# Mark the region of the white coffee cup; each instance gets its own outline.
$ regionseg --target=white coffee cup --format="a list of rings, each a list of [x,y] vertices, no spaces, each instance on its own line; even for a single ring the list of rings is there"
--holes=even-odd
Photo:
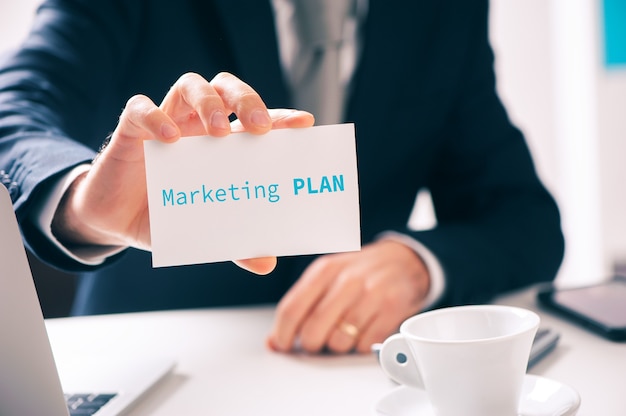
[[[409,318],[401,324],[400,331],[384,341],[380,351],[380,365],[389,377],[399,383],[424,390],[437,416],[517,416],[522,389],[532,342],[540,321],[538,315],[531,311],[516,307],[493,305],[477,305],[445,308],[422,313]]]

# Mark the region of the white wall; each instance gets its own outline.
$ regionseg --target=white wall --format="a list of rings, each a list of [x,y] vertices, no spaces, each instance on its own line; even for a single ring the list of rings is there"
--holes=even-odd
[[[600,98],[598,101],[599,151],[602,203],[603,223],[602,231],[607,261],[621,264],[621,269],[626,271],[626,103],[626,66],[625,68],[608,70],[602,68],[597,75],[597,91]]]
[[[550,12],[549,2],[542,0],[493,0],[491,4],[491,41],[496,57],[496,68],[499,93],[513,122],[524,132],[533,153],[539,173],[551,190],[557,189],[558,179],[558,170],[556,164],[556,150],[553,138],[555,126],[553,105],[554,99],[553,86],[553,75],[550,70],[552,49],[548,41],[551,37],[550,30]]]
[[[498,88],[512,119],[525,133],[534,156],[539,174],[555,196],[561,208],[567,245],[565,261],[558,278],[562,284],[579,284],[601,279],[609,274],[615,262],[626,262],[626,139],[626,69],[607,71],[602,64],[600,7],[602,0],[491,0],[491,38],[496,54],[496,69],[498,77]],[[28,31],[32,14],[41,0],[0,0],[0,50],[16,45]]]
[[[537,163],[539,173],[556,197],[561,208],[567,247],[565,260],[559,275],[559,282],[565,285],[587,283],[603,279],[610,274],[616,262],[626,262],[626,165],[623,161],[626,154],[626,68],[608,71],[603,67],[602,41],[601,0],[492,0],[491,35],[497,58],[496,66],[499,79],[499,90],[514,120],[526,134]]]
[[[41,2],[41,0],[0,0],[0,53],[8,48],[16,46],[28,32],[32,21],[32,17],[37,7]]]

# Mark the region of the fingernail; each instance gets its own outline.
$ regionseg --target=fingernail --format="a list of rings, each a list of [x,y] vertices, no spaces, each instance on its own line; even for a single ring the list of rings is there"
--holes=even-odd
[[[261,127],[267,127],[271,126],[271,120],[269,116],[266,111],[261,110],[257,110],[252,113],[251,118],[252,122],[258,126]]]
[[[164,138],[170,138],[175,137],[178,133],[176,127],[169,123],[163,123],[161,127],[161,133]]]
[[[219,110],[218,110],[213,113],[213,114],[211,118],[211,124],[214,128],[222,130],[228,130],[230,127],[230,123],[228,118],[225,114],[225,113]]]

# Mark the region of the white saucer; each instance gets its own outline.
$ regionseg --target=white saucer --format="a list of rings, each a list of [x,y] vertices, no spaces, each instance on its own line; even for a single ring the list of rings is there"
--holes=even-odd
[[[580,405],[580,396],[575,390],[568,386],[547,378],[533,375],[526,375],[522,395],[519,412],[519,416],[574,416]],[[380,416],[435,416],[424,391],[404,386],[399,386],[381,398],[374,406],[374,414]]]

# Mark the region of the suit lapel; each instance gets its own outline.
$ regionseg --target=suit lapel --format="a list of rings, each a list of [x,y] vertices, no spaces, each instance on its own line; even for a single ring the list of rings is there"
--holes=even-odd
[[[366,108],[373,102],[384,103],[390,111],[401,103],[396,102],[399,91],[406,90],[407,85],[395,85],[396,80],[403,83],[423,81],[418,69],[423,66],[417,60],[425,58],[428,48],[428,34],[434,33],[431,26],[438,21],[433,16],[437,1],[369,0],[369,9],[362,36],[364,46],[353,82],[353,87],[348,109],[348,117],[352,121],[353,114],[370,114]],[[409,67],[418,68],[416,72],[411,71],[413,78],[407,78],[406,73]]]
[[[220,18],[231,43],[231,48],[238,70],[236,75],[249,84],[260,94],[268,107],[290,107],[289,93],[285,84],[280,64],[272,9],[269,0],[214,0],[220,14]]]

